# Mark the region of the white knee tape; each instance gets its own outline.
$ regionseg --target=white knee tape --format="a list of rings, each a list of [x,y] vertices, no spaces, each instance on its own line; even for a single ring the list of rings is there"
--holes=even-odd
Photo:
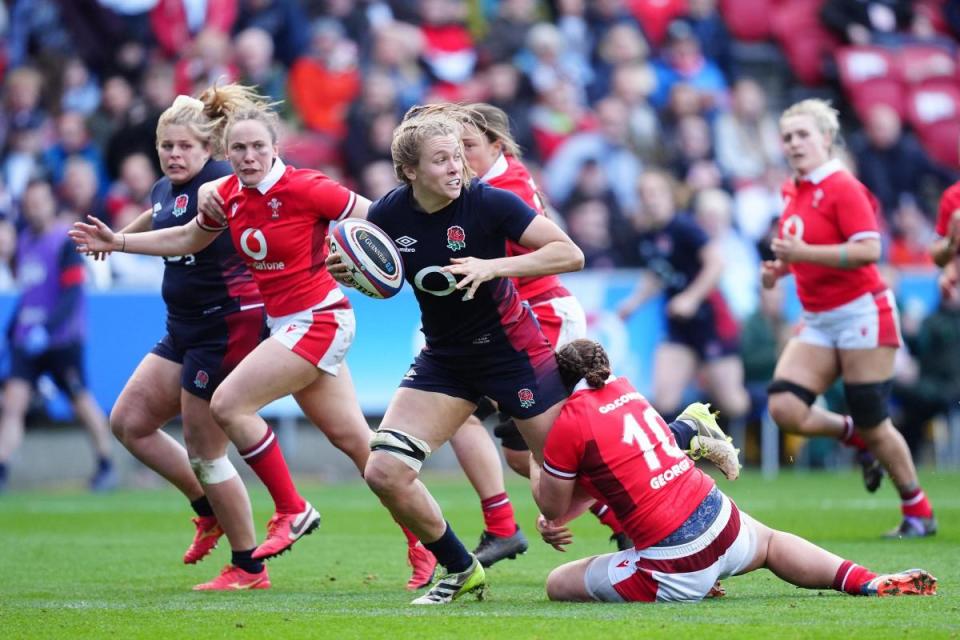
[[[224,482],[238,475],[238,473],[226,455],[217,459],[209,460],[198,458],[191,458],[190,462],[195,475],[202,484],[210,485]]]
[[[430,447],[425,441],[398,430],[381,428],[374,435],[370,442],[371,451],[382,451],[396,457],[419,474],[424,461],[432,452]]]

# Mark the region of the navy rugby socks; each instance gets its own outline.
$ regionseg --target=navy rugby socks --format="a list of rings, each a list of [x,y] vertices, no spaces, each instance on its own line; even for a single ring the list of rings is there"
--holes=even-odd
[[[472,558],[447,522],[445,532],[438,540],[428,543],[424,542],[424,546],[436,557],[438,562],[447,569],[448,573],[461,573],[472,565]]]

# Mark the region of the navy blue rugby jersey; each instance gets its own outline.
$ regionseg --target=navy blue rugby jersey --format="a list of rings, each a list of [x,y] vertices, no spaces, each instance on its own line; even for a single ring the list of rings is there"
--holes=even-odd
[[[170,317],[184,319],[218,316],[234,312],[240,309],[262,304],[262,299],[250,273],[234,246],[229,233],[222,233],[210,245],[198,253],[164,258],[165,264],[162,293]],[[206,183],[232,173],[228,162],[210,160],[193,179],[181,185],[173,185],[166,176],[156,182],[151,193],[153,230],[183,225],[193,220],[197,213],[197,188]]]
[[[440,271],[456,257],[497,258],[506,257],[506,239],[517,241],[537,214],[516,195],[474,180],[468,189],[462,190],[460,197],[441,210],[429,214],[416,207],[409,184],[398,187],[371,205],[367,218],[386,232],[396,243],[403,260],[406,279],[414,289],[421,311],[423,332],[428,346],[435,349],[453,350],[474,348],[478,345],[509,343],[521,350],[539,330],[528,308],[523,304],[510,278],[499,278],[481,284],[472,300],[463,301],[465,290],[455,290],[456,276]]]
[[[700,252],[709,240],[706,234],[688,214],[678,213],[666,226],[641,234],[635,241],[634,248],[638,262],[658,276],[663,284],[666,297],[670,298],[683,291],[696,277],[702,268]]]

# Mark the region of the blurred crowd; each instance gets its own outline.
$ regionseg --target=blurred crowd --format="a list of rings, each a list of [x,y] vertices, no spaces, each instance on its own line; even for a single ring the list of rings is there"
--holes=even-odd
[[[588,269],[643,267],[636,240],[649,226],[651,208],[663,215],[691,216],[723,249],[726,265],[721,286],[749,341],[765,312],[757,277],[781,208],[780,185],[788,176],[779,141],[777,114],[793,100],[813,95],[832,99],[845,118],[846,161],[878,198],[885,235],[885,263],[892,269],[933,267],[928,252],[940,192],[957,178],[960,159],[934,161],[900,110],[882,102],[852,106],[833,53],[846,45],[888,47],[921,41],[956,60],[956,34],[960,32],[960,1],[765,0],[759,3],[707,0],[8,0],[0,6],[0,149],[0,290],[16,289],[11,262],[26,208],[47,204],[25,196],[34,182],[48,183],[63,222],[93,213],[117,229],[150,206],[150,187],[160,175],[153,141],[158,116],[178,94],[194,94],[215,82],[237,81],[253,85],[277,101],[285,124],[280,153],[295,166],[318,168],[374,200],[396,185],[389,149],[392,131],[410,105],[438,101],[486,101],[507,111],[516,139],[559,221],[585,252]],[[750,19],[776,8],[797,12],[802,4],[829,46],[799,59],[817,73],[804,73],[788,43],[751,36]],[[94,287],[153,286],[162,278],[162,261],[122,254],[94,267]],[[637,176],[656,170],[667,176],[670,189],[642,190]]]

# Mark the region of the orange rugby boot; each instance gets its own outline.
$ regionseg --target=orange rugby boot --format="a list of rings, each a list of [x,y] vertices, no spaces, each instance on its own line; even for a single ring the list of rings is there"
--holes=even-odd
[[[211,581],[193,586],[194,591],[227,591],[261,589],[269,589],[271,585],[266,567],[259,573],[250,573],[230,563],[224,567],[219,575]]]
[[[921,569],[911,569],[899,573],[880,575],[861,586],[861,595],[882,597],[911,595],[937,595],[937,579],[925,570]]]
[[[220,538],[224,533],[215,516],[199,516],[192,519],[196,529],[195,537],[183,557],[183,563],[188,564],[195,564],[208,555],[217,545]]]

